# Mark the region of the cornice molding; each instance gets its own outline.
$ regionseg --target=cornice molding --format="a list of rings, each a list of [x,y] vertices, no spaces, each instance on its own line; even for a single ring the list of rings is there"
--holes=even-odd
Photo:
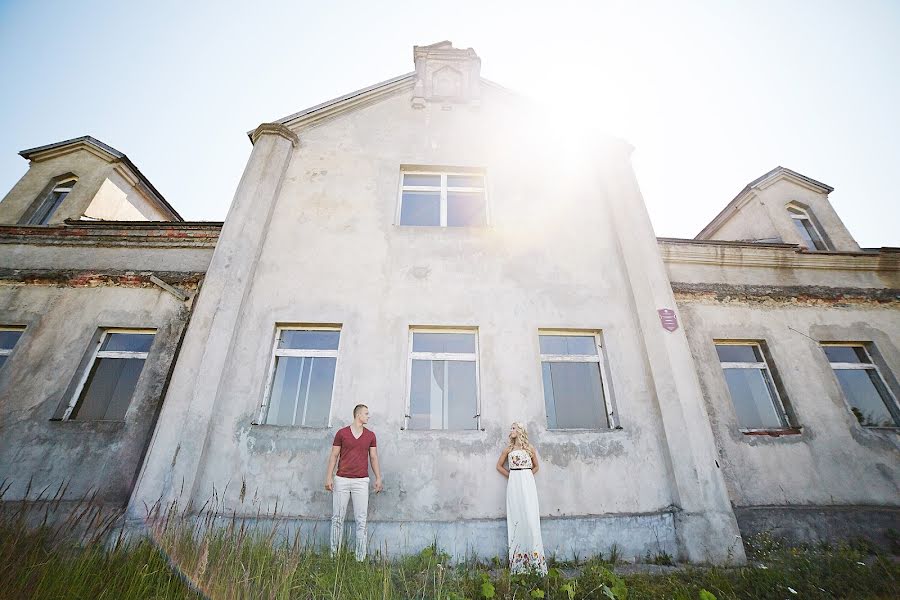
[[[768,246],[756,248],[750,245],[730,246],[719,244],[691,243],[687,244],[658,240],[664,263],[744,267],[757,267],[779,269],[808,269],[883,272],[900,272],[900,253],[890,252],[869,252],[849,253],[803,252],[794,247],[782,247]]]
[[[251,142],[255,145],[258,139],[263,135],[274,135],[279,136],[291,142],[293,148],[296,148],[300,142],[298,135],[283,124],[270,122],[261,124],[251,133]]]

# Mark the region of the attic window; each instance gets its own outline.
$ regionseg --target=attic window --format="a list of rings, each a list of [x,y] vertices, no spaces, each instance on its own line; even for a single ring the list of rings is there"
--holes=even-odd
[[[486,210],[484,174],[475,172],[444,172],[436,171],[405,171],[401,173],[400,207],[399,224],[403,226],[467,227],[477,227],[486,225]]]
[[[70,177],[56,183],[47,195],[39,202],[30,215],[22,223],[32,225],[46,225],[65,198],[72,190],[77,181],[75,177]]]
[[[809,215],[806,211],[794,206],[788,206],[787,209],[800,236],[803,244],[810,250],[817,250],[824,251],[829,249],[822,236],[813,223]]]

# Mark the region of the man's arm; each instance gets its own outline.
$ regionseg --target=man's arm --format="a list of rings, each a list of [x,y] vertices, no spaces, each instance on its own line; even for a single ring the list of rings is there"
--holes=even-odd
[[[333,491],[333,478],[334,472],[340,452],[341,448],[340,446],[332,446],[329,458],[325,482],[325,489],[328,491]]]
[[[373,446],[369,448],[369,456],[373,472],[374,472],[376,480],[373,488],[376,493],[383,491],[383,485],[377,451],[377,447]]]

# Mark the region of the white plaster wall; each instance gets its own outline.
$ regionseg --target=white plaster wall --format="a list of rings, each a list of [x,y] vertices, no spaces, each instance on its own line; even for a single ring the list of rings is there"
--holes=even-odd
[[[98,501],[122,506],[128,499],[147,441],[153,429],[167,374],[188,315],[185,305],[160,288],[90,287],[68,287],[0,284],[0,324],[26,326],[0,374],[0,479],[9,485],[3,501],[21,500],[30,485],[32,500],[47,487],[51,496],[62,487],[68,486],[64,500],[84,499],[96,491]],[[150,328],[158,330],[123,422],[101,421],[50,421],[61,402],[68,402],[67,389],[82,372],[79,367],[98,329],[107,327]]]
[[[900,492],[900,436],[896,431],[867,429],[859,426],[847,407],[837,381],[817,341],[872,341],[892,374],[900,374],[900,321],[896,307],[856,302],[798,302],[790,304],[759,300],[699,301],[681,295],[679,307],[697,363],[731,498],[735,506],[796,505],[896,505]],[[777,369],[803,433],[781,437],[747,436],[741,433],[714,346],[713,339],[765,340]]]
[[[710,238],[716,240],[741,241],[754,241],[758,240],[781,241],[782,237],[781,231],[776,228],[771,217],[760,202],[757,196],[747,202],[736,215],[724,223]]]
[[[386,493],[371,499],[369,520],[455,520],[504,516],[505,480],[493,469],[511,420],[524,420],[544,462],[537,484],[543,515],[588,515],[661,511],[673,502],[668,465],[652,388],[637,339],[639,334],[609,221],[603,189],[587,156],[562,159],[563,147],[522,125],[530,121],[495,92],[488,92],[478,112],[466,107],[411,109],[407,92],[298,134],[302,138],[286,174],[237,331],[199,478],[198,501],[224,489],[228,504],[252,514],[251,497],[270,509],[277,498],[281,515],[322,517],[331,513],[331,497],[323,488],[326,458],[335,429],[348,423],[353,404],[369,404],[386,481]],[[405,408],[408,330],[411,325],[477,326],[479,330],[483,432],[401,431]],[[264,388],[276,323],[341,323],[343,327],[330,429],[309,429],[254,426]],[[546,432],[538,347],[538,328],[602,329],[621,431]],[[402,228],[395,225],[401,164],[486,167],[491,225],[483,229]],[[241,509],[242,485],[247,497]]]
[[[88,218],[106,220],[144,221],[149,220],[167,221],[170,219],[164,213],[154,206],[132,185],[116,172],[111,172],[98,191],[83,215]]]

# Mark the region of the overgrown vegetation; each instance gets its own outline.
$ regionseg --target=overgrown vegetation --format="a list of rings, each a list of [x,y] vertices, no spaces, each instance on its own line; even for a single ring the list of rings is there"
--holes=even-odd
[[[578,563],[552,563],[548,577],[510,575],[499,559],[451,564],[447,555],[433,546],[415,555],[391,562],[377,556],[360,565],[346,552],[332,559],[297,536],[285,535],[276,528],[253,529],[237,518],[222,526],[220,513],[205,508],[199,518],[186,518],[173,510],[154,522],[151,536],[128,541],[115,527],[122,525],[117,513],[104,514],[92,501],[71,508],[68,520],[57,526],[49,526],[44,518],[59,508],[58,498],[0,508],[0,599],[80,599],[196,598],[227,599],[245,598],[286,599],[498,599],[561,599],[607,598],[612,600],[669,599],[674,600],[900,598],[900,565],[895,556],[877,554],[870,544],[859,543],[837,547],[790,548],[765,535],[748,541],[748,566],[670,569],[664,574],[622,573],[627,566],[618,553]],[[673,558],[665,553],[644,560],[659,565],[671,565]]]

